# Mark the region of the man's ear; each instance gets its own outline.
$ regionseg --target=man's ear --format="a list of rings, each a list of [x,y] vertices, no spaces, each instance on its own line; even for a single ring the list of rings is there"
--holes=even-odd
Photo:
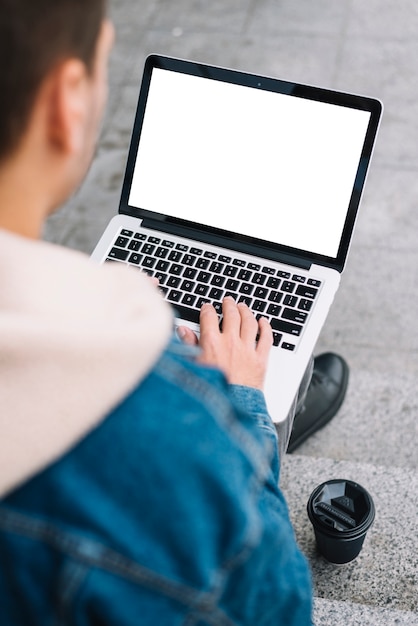
[[[63,153],[72,154],[82,151],[84,144],[88,114],[89,98],[87,67],[79,59],[69,59],[58,66],[51,72],[46,90],[44,95],[47,99],[48,116],[46,121],[48,138],[53,148]]]

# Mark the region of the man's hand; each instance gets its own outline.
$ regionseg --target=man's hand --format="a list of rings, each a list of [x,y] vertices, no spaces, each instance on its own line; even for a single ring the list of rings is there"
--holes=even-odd
[[[178,332],[184,342],[190,344],[199,344],[202,350],[199,361],[205,364],[218,367],[224,372],[229,383],[263,389],[269,353],[273,342],[272,331],[268,320],[262,317],[258,323],[248,306],[243,303],[236,303],[232,297],[226,297],[223,302],[223,319],[222,330],[219,329],[219,318],[213,306],[209,304],[203,305],[200,315],[200,342],[194,333],[187,327],[179,327]]]

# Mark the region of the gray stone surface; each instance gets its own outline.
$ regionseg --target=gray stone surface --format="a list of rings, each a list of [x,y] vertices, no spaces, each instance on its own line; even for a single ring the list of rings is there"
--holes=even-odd
[[[117,208],[143,64],[148,53],[157,52],[318,85],[377,96],[384,101],[385,111],[349,259],[341,286],[317,346],[317,352],[332,350],[345,355],[352,369],[347,399],[338,416],[285,462],[284,480],[300,541],[313,559],[312,537],[295,499],[300,489],[306,497],[327,468],[327,477],[344,470],[361,483],[363,477],[377,498],[379,508],[375,526],[367,540],[361,557],[349,567],[335,570],[315,558],[316,593],[327,598],[318,603],[317,616],[320,624],[337,624],[336,611],[344,616],[343,624],[408,624],[402,611],[417,610],[417,502],[417,427],[418,409],[415,390],[418,371],[417,277],[418,253],[418,6],[415,0],[220,0],[110,0],[111,14],[117,29],[117,42],[111,60],[109,105],[93,168],[79,193],[46,225],[45,238],[90,254],[104,227]],[[397,529],[409,531],[403,538],[394,540]],[[385,477],[389,491],[381,491],[380,480]],[[372,470],[362,464],[374,463],[381,469]],[[344,460],[340,466],[330,459]],[[314,457],[329,457],[319,462]]]
[[[387,608],[374,608],[349,602],[344,602],[332,601],[320,598],[316,598],[314,612],[314,626],[418,626],[418,615],[410,612],[394,610]]]
[[[325,428],[314,435],[298,448],[295,454],[316,457],[327,457],[332,459],[365,462],[392,468],[398,467],[418,469],[418,456],[416,452],[416,443],[418,436],[418,425],[417,421],[418,403],[416,392],[416,374],[407,373],[403,370],[395,377],[384,371],[376,371],[371,365],[370,369],[352,370],[346,400],[339,413]]]

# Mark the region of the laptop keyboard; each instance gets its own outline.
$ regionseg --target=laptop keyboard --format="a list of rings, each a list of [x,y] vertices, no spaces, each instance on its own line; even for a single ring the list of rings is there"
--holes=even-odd
[[[320,281],[304,275],[302,270],[296,274],[287,268],[281,269],[268,264],[249,262],[245,255],[217,253],[212,249],[180,243],[170,236],[166,238],[140,232],[122,229],[115,240],[106,258],[106,262],[121,262],[137,268],[158,279],[161,292],[177,311],[179,316],[183,319],[198,323],[200,310],[204,303],[210,302],[221,317],[223,297],[230,295],[238,302],[245,302],[259,319],[262,315],[268,319],[273,330],[274,345],[284,350],[295,351],[321,285]]]

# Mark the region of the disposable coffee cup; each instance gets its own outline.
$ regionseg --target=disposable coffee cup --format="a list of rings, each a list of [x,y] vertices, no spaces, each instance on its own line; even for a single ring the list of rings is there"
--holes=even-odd
[[[375,514],[375,509],[373,501],[369,493],[360,485],[349,480],[341,479],[334,479],[321,484],[313,491],[308,501],[307,510],[309,518],[313,526],[318,550],[327,561],[336,564],[342,564],[350,562],[357,557],[362,548],[365,537],[374,520]]]

